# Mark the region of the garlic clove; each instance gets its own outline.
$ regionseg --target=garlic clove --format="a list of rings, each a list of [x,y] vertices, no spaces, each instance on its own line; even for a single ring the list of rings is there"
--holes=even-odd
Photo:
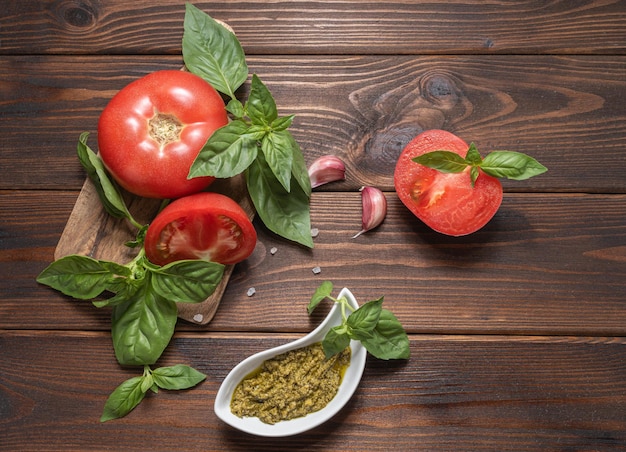
[[[308,172],[312,188],[314,188],[327,183],[340,180],[345,180],[345,165],[341,159],[333,155],[326,155],[321,157],[320,157],[313,162],[308,169]]]
[[[362,202],[362,230],[351,238],[356,238],[362,234],[376,227],[381,224],[385,217],[387,212],[387,201],[385,196],[382,191],[377,188],[369,186],[365,186],[360,189]]]

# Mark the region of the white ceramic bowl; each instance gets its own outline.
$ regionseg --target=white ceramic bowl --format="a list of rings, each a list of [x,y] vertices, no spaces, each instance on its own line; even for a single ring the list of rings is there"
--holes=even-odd
[[[245,377],[258,368],[265,360],[294,349],[301,348],[322,341],[329,329],[341,323],[341,310],[340,305],[336,303],[322,323],[308,335],[290,343],[261,352],[251,356],[239,363],[225,378],[217,393],[214,405],[214,410],[217,416],[228,424],[242,431],[259,436],[274,437],[288,436],[298,434],[318,426],[331,418],[346,404],[355,391],[360,381],[365,366],[367,351],[359,341],[350,341],[351,353],[351,362],[345,373],[337,393],[327,406],[318,411],[299,418],[279,422],[272,425],[264,423],[255,417],[247,417],[241,418],[233,414],[230,409],[230,404],[234,390]],[[358,303],[350,291],[344,287],[337,298],[345,297],[354,309],[358,309]]]

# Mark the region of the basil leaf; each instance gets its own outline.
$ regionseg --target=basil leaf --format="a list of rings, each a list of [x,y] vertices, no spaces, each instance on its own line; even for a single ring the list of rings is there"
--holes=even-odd
[[[293,141],[289,139],[288,131],[279,131],[277,132],[269,132],[263,138],[261,142],[261,148],[264,154],[267,163],[276,178],[287,192],[291,191],[292,168],[293,156],[294,152],[291,146]]]
[[[330,329],[323,340],[322,344],[326,357],[329,358],[345,349],[350,343],[350,339],[346,331],[345,326],[340,325]]]
[[[474,187],[475,183],[478,178],[480,174],[478,167],[474,166],[472,166],[470,171],[470,175],[471,183],[472,187]]]
[[[378,323],[382,308],[383,297],[380,297],[379,299],[367,302],[349,315],[347,319],[347,325],[351,331],[354,331],[357,335],[361,332],[367,333],[373,330]],[[354,338],[357,339],[356,335]]]
[[[93,300],[92,304],[96,307],[100,308],[108,306],[115,306],[133,297],[139,289],[142,282],[128,278],[117,278],[108,284],[107,289],[115,294],[114,296],[103,300]]]
[[[157,368],[152,373],[153,380],[158,387],[169,390],[176,390],[187,389],[195,386],[206,378],[206,375],[188,366],[179,364],[174,366]]]
[[[274,122],[278,116],[276,104],[274,99],[271,93],[256,74],[253,74],[251,82],[250,94],[247,103],[247,112],[249,117],[253,124],[268,126]]]
[[[132,218],[122,197],[119,190],[108,174],[101,159],[87,146],[87,140],[90,133],[84,132],[80,135],[77,147],[78,157],[88,176],[93,183],[103,206],[107,213],[116,218]]]
[[[152,375],[152,373],[148,372],[149,373],[144,373],[143,380],[140,386],[142,392],[145,393],[154,385],[154,379]]]
[[[257,212],[266,227],[278,235],[306,246],[312,248],[313,242],[311,235],[309,196],[301,190],[298,184],[294,184],[290,193],[287,193],[266,163],[262,153],[259,153],[256,160],[249,166],[245,173],[248,191]]]
[[[186,260],[171,263],[157,269],[151,271],[151,276],[150,281],[155,292],[160,296],[175,302],[188,302],[195,303],[203,301],[213,293],[221,280],[224,269],[224,265],[218,263],[201,260]]]
[[[382,308],[377,325],[371,332],[371,338],[365,339],[361,341],[369,353],[377,358],[386,360],[389,359],[407,359],[410,355],[410,350],[408,337],[402,326],[395,316],[388,310]]]
[[[130,270],[125,266],[109,262],[97,260],[86,256],[70,255],[53,262],[37,276],[37,282],[48,286],[74,298],[85,300],[94,298],[111,287],[115,278],[120,276],[125,277],[130,276]]]
[[[479,166],[482,161],[482,158],[476,147],[474,143],[471,143],[467,153],[465,159],[467,163],[473,166]]]
[[[245,115],[245,111],[244,107],[241,102],[237,99],[236,98],[232,98],[228,103],[226,106],[226,110],[230,113],[236,118],[238,119],[242,119]]]
[[[468,165],[467,161],[459,155],[453,152],[440,150],[426,153],[412,159],[415,162],[440,171],[446,173],[458,173],[463,171]]]
[[[524,180],[543,173],[547,171],[547,168],[531,157],[522,153],[511,151],[493,151],[484,158],[480,166],[483,171],[488,174],[495,177],[504,177],[516,180]]]
[[[323,300],[331,295],[333,288],[332,282],[328,281],[324,281],[316,290],[311,299],[309,304],[307,308],[308,313],[310,316],[313,311],[319,304]]]
[[[310,197],[312,191],[310,177],[309,177],[307,165],[299,145],[292,135],[289,131],[285,131],[291,142],[291,147],[293,151],[292,171],[292,175],[297,182],[304,193],[309,197]]]
[[[232,98],[236,98],[234,92],[245,82],[248,76],[248,69],[243,49],[235,35],[208,15],[191,4],[187,2],[184,23],[184,30],[182,44],[182,52],[185,65],[191,72],[203,78],[208,82],[218,91]]]
[[[110,395],[106,401],[100,421],[103,422],[123,417],[133,410],[143,399],[145,395],[143,388],[144,376],[139,376],[128,379],[118,386]]]
[[[290,115],[290,116],[276,118],[271,124],[271,129],[274,131],[280,131],[285,130],[289,128],[293,122],[295,116],[294,115]]]
[[[116,358],[121,365],[140,365],[153,364],[160,356],[170,341],[173,334],[177,319],[177,308],[175,303],[156,294],[150,282],[146,281],[134,295],[132,299],[114,306],[112,312],[112,324],[111,329]],[[152,276],[149,272],[146,277],[149,280]]]
[[[228,178],[239,174],[247,168],[257,156],[257,135],[248,133],[249,128],[243,120],[234,120],[213,133],[201,150],[191,166],[188,177],[211,176],[219,178]]]

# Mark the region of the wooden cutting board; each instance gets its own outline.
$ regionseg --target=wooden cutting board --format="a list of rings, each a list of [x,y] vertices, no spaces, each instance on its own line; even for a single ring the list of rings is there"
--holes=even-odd
[[[138,251],[125,246],[125,242],[135,239],[136,231],[126,220],[113,218],[104,210],[91,180],[86,179],[55,250],[54,256],[55,260],[71,254],[85,255],[97,259],[107,260],[123,264],[130,262]],[[212,295],[201,303],[177,303],[179,317],[187,321],[198,324],[207,324],[213,317],[218,307],[235,265],[230,265],[225,268],[223,278]],[[216,180],[208,189],[228,196],[239,203],[251,219],[255,216],[254,208],[249,198],[243,176],[239,175],[233,178]],[[142,198],[124,192],[125,200],[132,215],[139,223],[146,224],[152,220],[160,208],[161,200]]]

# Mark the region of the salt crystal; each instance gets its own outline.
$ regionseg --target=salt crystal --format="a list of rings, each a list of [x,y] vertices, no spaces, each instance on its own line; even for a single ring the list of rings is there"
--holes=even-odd
[[[203,318],[203,315],[201,314],[197,314],[193,316],[193,320],[199,323],[202,322]]]
[[[318,266],[317,266],[313,268],[312,271],[314,274],[318,274],[321,273],[321,268]]]
[[[277,248],[276,247],[272,247],[270,250],[270,254],[272,255],[276,254],[277,250]]]
[[[250,287],[252,288],[249,288],[247,292],[247,296],[249,297],[253,296],[256,292],[256,291],[254,287]]]
[[[317,228],[312,228],[311,231],[311,236],[314,238],[318,236],[319,234],[319,229]]]

